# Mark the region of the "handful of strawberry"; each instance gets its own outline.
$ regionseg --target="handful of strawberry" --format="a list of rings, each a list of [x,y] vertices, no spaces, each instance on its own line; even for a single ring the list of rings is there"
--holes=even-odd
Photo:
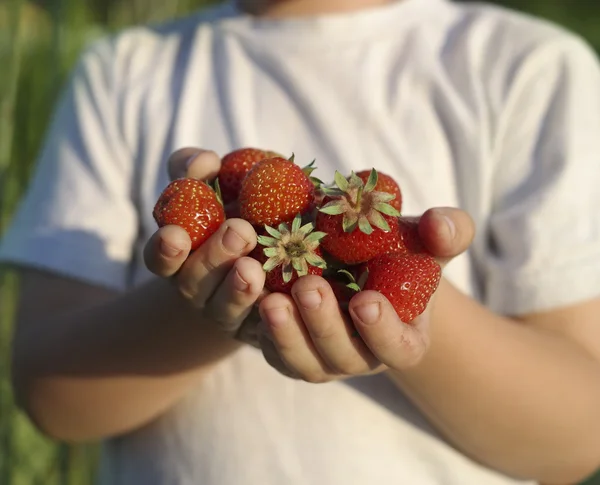
[[[340,303],[345,305],[356,291],[377,290],[388,298],[402,321],[409,323],[424,311],[441,278],[441,267],[421,244],[416,221],[399,217],[403,199],[400,188],[392,178],[373,169],[344,176],[336,171],[333,184],[327,186],[313,176],[314,162],[303,169],[296,164],[293,156],[287,160],[273,152],[251,148],[244,148],[227,154],[222,160],[222,168],[213,187],[202,181],[190,179],[175,180],[165,190],[157,202],[153,215],[158,225],[178,224],[189,232],[195,250],[217,230],[226,217],[238,216],[250,222],[257,231],[259,244],[251,255],[262,263],[267,275],[265,286],[269,291],[290,293],[293,284],[298,278],[311,274],[324,276],[331,284]]]

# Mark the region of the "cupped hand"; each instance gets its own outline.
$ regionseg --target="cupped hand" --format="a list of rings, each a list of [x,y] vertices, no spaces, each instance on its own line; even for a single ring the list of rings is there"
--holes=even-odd
[[[247,256],[257,245],[257,234],[249,223],[241,219],[228,219],[201,247],[191,253],[191,241],[186,231],[175,225],[165,226],[157,230],[147,242],[144,251],[145,263],[149,270],[157,276],[170,279],[179,291],[183,298],[196,308],[205,320],[215,324],[225,331],[235,335],[252,311],[263,290],[265,275],[259,262]],[[168,163],[168,169],[171,180],[183,177],[191,177],[205,180],[215,177],[220,167],[220,159],[215,152],[191,148],[184,148],[172,154]]]
[[[308,276],[299,279],[293,287],[291,296],[278,293],[268,295],[258,304],[262,321],[258,330],[258,337],[263,354],[268,363],[282,374],[314,383],[320,383],[351,376],[366,375],[390,369],[401,370],[416,365],[426,353],[429,345],[429,322],[431,306],[435,304],[435,293],[424,313],[408,324],[402,322],[386,297],[376,291],[364,291],[355,295],[349,303],[349,315],[341,310],[330,286],[326,280],[317,276]],[[419,233],[426,247],[436,258],[442,267],[469,247],[474,237],[474,223],[468,214],[461,210],[449,208],[437,208],[426,211],[419,220]]]

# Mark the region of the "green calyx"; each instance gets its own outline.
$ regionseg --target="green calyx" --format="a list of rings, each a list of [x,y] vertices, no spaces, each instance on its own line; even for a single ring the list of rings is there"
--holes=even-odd
[[[303,173],[306,175],[316,188],[320,188],[323,184],[323,181],[311,175],[318,168],[315,166],[316,160],[313,160],[310,164],[302,168]],[[295,154],[293,153],[288,159],[291,163],[295,163]]]
[[[268,259],[262,268],[267,272],[272,271],[282,265],[283,282],[288,283],[292,279],[294,271],[300,276],[306,276],[309,271],[309,266],[314,266],[322,269],[326,269],[326,261],[316,253],[321,241],[327,234],[323,232],[313,232],[315,226],[311,223],[302,225],[302,217],[298,214],[293,220],[291,228],[285,223],[280,224],[277,229],[267,226],[265,228],[269,236],[258,236],[258,242],[264,247],[263,252]]]
[[[315,166],[316,160],[313,160],[310,164],[303,168],[302,170],[316,188],[320,188],[323,184],[323,181],[319,179],[316,177],[312,176],[312,173],[318,168]]]
[[[217,201],[222,205],[224,205],[223,202],[221,190],[218,177],[214,180],[212,187],[215,193],[216,193]]]
[[[360,231],[366,234],[371,234],[375,227],[385,232],[391,231],[389,225],[383,216],[399,217],[401,213],[388,203],[394,199],[395,195],[374,190],[378,180],[378,174],[374,168],[365,184],[353,171],[348,179],[340,173],[335,171],[335,186],[330,188],[322,188],[323,192],[334,199],[319,209],[323,213],[330,215],[343,215],[343,231],[352,232],[358,227]]]
[[[338,273],[346,277],[350,283],[345,286],[353,291],[358,292],[362,291],[366,282],[368,278],[369,272],[368,270],[363,271],[363,272],[360,276],[359,280],[357,281],[352,273],[346,270],[339,270]]]

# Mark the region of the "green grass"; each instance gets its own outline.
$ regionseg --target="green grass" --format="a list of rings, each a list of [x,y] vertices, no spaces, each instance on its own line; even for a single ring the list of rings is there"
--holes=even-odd
[[[38,4],[24,0],[0,0],[0,236],[5,229],[20,197],[25,189],[58,92],[81,49],[90,41],[109,32],[129,25],[161,20],[181,15],[204,6],[210,0],[91,0],[85,1],[47,0]],[[97,452],[94,447],[56,445],[38,434],[23,415],[17,411],[12,398],[9,381],[9,351],[17,283],[13,274],[4,268],[0,273],[0,485],[86,485],[92,483]],[[600,16],[600,8],[587,0],[565,2],[505,0],[506,3],[555,20],[581,33],[596,46],[600,48],[600,31],[595,25]]]

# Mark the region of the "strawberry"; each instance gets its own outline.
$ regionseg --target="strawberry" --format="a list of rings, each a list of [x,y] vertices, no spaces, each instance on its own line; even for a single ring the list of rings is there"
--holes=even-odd
[[[396,197],[388,203],[400,213],[402,206],[402,197],[401,190],[398,183],[390,176],[381,172],[378,172],[378,181],[374,188],[374,191],[389,193]],[[370,170],[365,170],[355,173],[366,184],[371,172]]]
[[[303,170],[293,162],[293,157],[289,160],[279,157],[266,159],[254,165],[243,181],[239,197],[240,216],[255,226],[261,226],[266,225],[275,226],[283,222],[290,223],[297,214],[303,214],[312,209],[314,199],[315,187],[311,174],[314,169],[310,166]]]
[[[274,152],[255,148],[247,147],[230,152],[223,157],[221,162],[222,164],[218,175],[223,201],[225,205],[229,204],[237,200],[243,180],[252,167],[257,163],[265,159],[281,155]]]
[[[347,264],[355,264],[367,261],[384,252],[391,247],[398,246],[398,220],[399,212],[388,203],[395,198],[392,194],[374,191],[378,181],[377,172],[373,169],[366,184],[354,173],[347,179],[336,171],[335,178],[337,188],[324,189],[326,193],[325,204],[320,208],[316,218],[316,225],[318,230],[327,234],[322,244],[324,249],[334,257]]]
[[[382,253],[395,252],[424,253],[430,254],[424,245],[419,234],[419,218],[415,217],[402,217],[397,219],[397,227],[395,240],[388,246],[384,248]]]
[[[272,292],[291,293],[292,286],[298,278],[310,274],[321,275],[326,267],[319,244],[325,234],[318,232],[313,232],[314,226],[311,222],[303,225],[301,216],[297,215],[294,219],[291,228],[283,222],[277,229],[265,225],[265,230],[268,235],[258,235],[259,247],[263,246],[262,251],[252,251],[251,256],[263,263],[263,268],[266,272],[266,278],[265,287]]]
[[[406,323],[410,323],[419,315],[423,313],[432,296],[437,289],[441,278],[441,268],[434,258],[426,254],[406,254],[390,253],[378,257],[366,263],[365,267],[368,274],[362,290],[375,290],[387,297],[401,320]]]
[[[213,233],[217,231],[225,219],[225,214],[218,190],[218,183],[216,192],[207,184],[199,179],[183,178],[175,180],[168,185],[161,194],[156,203],[153,212],[153,216],[159,227],[170,225],[177,225],[186,230],[192,241],[192,250],[198,249]]]

